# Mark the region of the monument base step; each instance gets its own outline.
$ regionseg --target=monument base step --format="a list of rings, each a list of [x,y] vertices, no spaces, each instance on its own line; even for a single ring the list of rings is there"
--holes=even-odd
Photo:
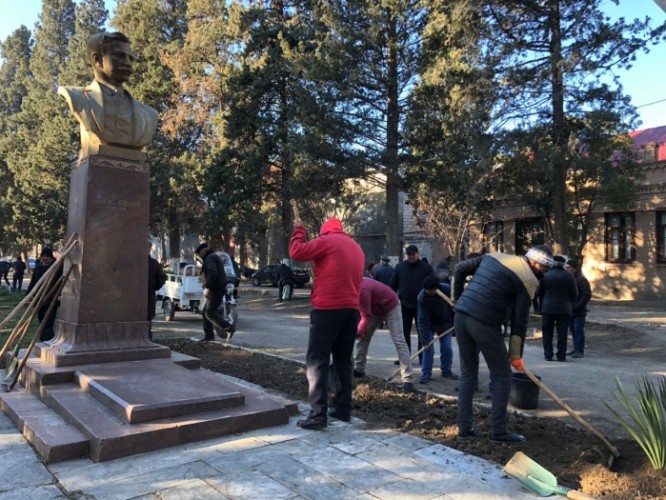
[[[38,357],[27,362],[26,379],[30,390],[18,384],[11,393],[0,393],[0,404],[28,440],[48,463],[84,456],[99,462],[195,441],[287,423],[298,410],[295,403],[238,384],[206,370],[185,368],[179,364],[160,359],[137,362],[124,362],[64,368],[47,367]],[[176,359],[185,366],[196,364],[181,356]]]

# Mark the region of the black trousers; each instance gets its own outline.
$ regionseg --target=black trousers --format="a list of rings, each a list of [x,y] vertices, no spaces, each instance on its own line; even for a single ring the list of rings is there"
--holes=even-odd
[[[411,343],[411,333],[412,323],[415,323],[417,328],[416,334],[417,338],[417,350],[421,349],[422,345],[418,331],[417,308],[412,308],[401,305],[402,318],[403,322],[403,332],[408,349],[411,355],[412,350]],[[422,360],[422,356],[420,353],[419,358],[419,364]]]
[[[221,288],[218,290],[213,290],[209,289],[209,293],[205,305],[203,317],[203,326],[205,338],[211,340],[214,338],[214,328],[222,332],[227,328],[231,326],[223,317],[220,312],[220,307],[224,298],[225,288]]]
[[[571,316],[563,314],[558,314],[542,313],[542,323],[543,341],[544,355],[547,360],[553,357],[553,339],[555,331],[557,335],[557,344],[556,356],[558,360],[563,361],[566,359],[568,329]]]
[[[54,328],[54,324],[56,317],[58,306],[56,305],[53,309],[50,315],[46,317],[49,308],[48,304],[38,310],[38,318],[40,323],[44,322],[44,327],[40,335],[40,342],[44,342],[53,339],[55,335]]]
[[[350,415],[352,398],[352,373],[353,369],[352,354],[360,315],[358,310],[352,309],[324,310],[313,309],[310,314],[310,326],[308,346],[306,355],[307,377],[309,385],[309,397],[312,415],[316,417],[326,415],[328,404],[328,384],[329,366],[331,355],[339,380],[339,384],[336,388],[335,399],[336,409],[340,415]]]

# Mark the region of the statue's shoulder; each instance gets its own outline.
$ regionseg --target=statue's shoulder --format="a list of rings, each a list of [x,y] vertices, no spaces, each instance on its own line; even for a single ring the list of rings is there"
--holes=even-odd
[[[78,111],[88,107],[87,101],[88,101],[86,94],[89,89],[86,87],[79,87],[61,86],[57,88],[57,93],[66,100],[69,106],[72,111]]]

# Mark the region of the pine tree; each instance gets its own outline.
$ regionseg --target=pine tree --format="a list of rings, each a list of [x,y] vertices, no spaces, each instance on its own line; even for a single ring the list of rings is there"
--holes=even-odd
[[[68,199],[69,162],[73,154],[70,145],[71,120],[64,105],[56,94],[61,69],[66,59],[69,40],[74,30],[75,8],[72,0],[51,0],[43,2],[42,11],[35,32],[35,41],[29,64],[31,78],[26,81],[26,94],[21,104],[21,111],[15,116],[16,132],[7,143],[5,159],[9,170],[13,176],[13,186],[7,200],[12,208],[11,228],[20,247],[27,248],[37,243],[53,244],[64,237]]]

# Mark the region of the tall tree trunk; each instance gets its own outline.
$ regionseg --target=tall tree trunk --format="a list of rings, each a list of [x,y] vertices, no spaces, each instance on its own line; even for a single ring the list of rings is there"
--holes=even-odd
[[[387,109],[386,126],[387,130],[386,143],[386,148],[384,156],[384,165],[386,176],[386,238],[387,250],[390,255],[401,256],[402,238],[401,229],[402,225],[399,216],[399,193],[400,185],[398,152],[399,142],[399,128],[400,112],[398,100],[398,57],[395,12],[389,8],[388,15],[387,79]]]
[[[551,0],[549,15],[550,39],[550,52],[553,120],[552,125],[552,137],[554,145],[554,152],[552,161],[553,171],[553,192],[554,196],[553,211],[554,227],[553,234],[554,242],[553,249],[555,253],[568,253],[569,240],[568,236],[567,193],[566,179],[567,167],[564,153],[565,149],[565,139],[564,90],[562,68],[562,52],[560,0]]]

